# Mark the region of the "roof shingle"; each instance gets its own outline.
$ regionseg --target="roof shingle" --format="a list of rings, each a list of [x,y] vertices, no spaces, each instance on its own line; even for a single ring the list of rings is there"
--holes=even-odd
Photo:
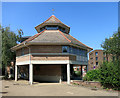
[[[69,45],[71,44],[80,46],[84,48],[86,48],[93,49],[89,47],[84,44],[76,39],[70,35],[62,32],[58,30],[45,30],[41,32],[36,34],[33,36],[29,38],[20,44],[19,44],[16,46],[14,47],[18,47],[22,44],[24,44],[24,42],[31,43],[31,44],[35,43],[44,44],[49,44],[47,45],[51,44],[54,44],[59,45],[57,44],[66,45],[64,44]]]

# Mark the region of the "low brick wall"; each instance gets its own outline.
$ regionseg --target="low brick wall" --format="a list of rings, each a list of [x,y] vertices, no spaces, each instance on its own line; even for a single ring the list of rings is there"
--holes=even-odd
[[[86,86],[90,86],[100,88],[101,87],[101,83],[96,81],[88,81],[76,80],[71,80],[71,84],[75,83],[76,84]]]

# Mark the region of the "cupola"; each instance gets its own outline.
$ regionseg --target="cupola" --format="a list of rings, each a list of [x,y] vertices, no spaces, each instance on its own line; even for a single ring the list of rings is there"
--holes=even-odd
[[[69,34],[70,29],[71,28],[60,21],[60,20],[53,15],[52,16],[47,19],[47,20],[35,27],[35,29],[36,29],[38,33],[43,31],[44,30],[59,30],[63,32],[64,33]]]

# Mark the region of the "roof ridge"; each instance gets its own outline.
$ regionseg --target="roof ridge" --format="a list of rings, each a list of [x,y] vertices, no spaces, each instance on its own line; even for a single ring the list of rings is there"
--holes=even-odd
[[[38,33],[31,37],[26,40],[24,40],[28,42],[34,39],[44,32],[46,30],[42,30],[44,31]],[[30,39],[31,38],[33,39]]]
[[[43,24],[50,20],[51,17],[54,17],[56,21],[61,23],[70,28],[70,27],[65,24],[59,20],[56,16],[53,15],[51,16],[46,20],[40,24],[35,27],[36,28],[42,24]]]
[[[24,43],[25,41],[28,42],[34,39],[44,32],[45,30],[32,36],[21,43],[15,46],[18,46]],[[32,38],[32,39],[31,40],[31,38]]]
[[[42,24],[46,22],[52,17],[54,16],[50,16],[49,18],[37,26],[35,28]]]
[[[54,18],[61,23],[68,27],[70,26],[68,26],[61,21],[55,16],[53,15]]]
[[[57,21],[62,23],[57,17],[53,15],[53,16],[55,19]]]
[[[68,39],[63,33],[64,32],[62,32],[59,30],[58,30],[61,34],[67,41],[71,42],[72,41]]]
[[[94,49],[90,47],[89,47],[81,42],[72,36],[70,35],[68,35],[83,45],[91,49]]]

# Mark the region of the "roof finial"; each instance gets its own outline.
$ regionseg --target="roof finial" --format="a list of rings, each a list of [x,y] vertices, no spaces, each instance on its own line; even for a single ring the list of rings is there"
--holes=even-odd
[[[55,11],[53,7],[52,9],[52,13],[54,16],[54,11]]]

